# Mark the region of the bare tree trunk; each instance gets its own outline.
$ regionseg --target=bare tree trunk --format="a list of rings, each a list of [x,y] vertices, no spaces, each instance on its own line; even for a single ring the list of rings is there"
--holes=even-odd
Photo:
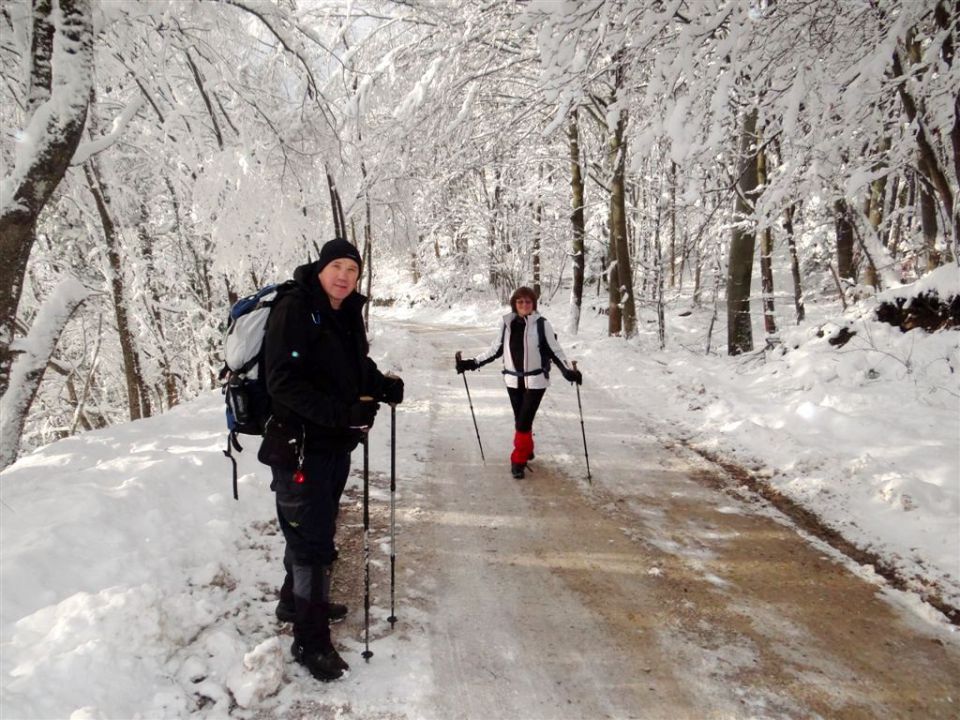
[[[753,351],[753,343],[750,307],[751,280],[756,240],[751,217],[753,210],[752,198],[758,186],[756,151],[756,130],[758,114],[756,109],[752,109],[744,116],[739,148],[738,189],[735,205],[736,224],[732,232],[727,273],[727,340],[729,356]]]
[[[622,314],[619,275],[619,269],[616,262],[613,258],[613,247],[608,252],[608,268],[607,272],[608,294],[608,334],[612,336],[620,335],[622,331]]]
[[[533,288],[535,295],[539,298],[541,294],[541,227],[543,211],[542,199],[538,197],[535,207],[534,220],[535,224],[533,240],[532,259]]]
[[[487,203],[488,222],[487,226],[488,234],[488,281],[491,286],[502,290],[497,252],[497,241],[500,234],[500,217],[502,210],[502,194],[500,168],[495,165],[494,172],[494,185],[492,197],[487,187],[486,172],[481,172],[481,180]]]
[[[25,131],[36,140],[36,152],[18,159],[11,175],[19,180],[11,190],[10,201],[0,209],[0,300],[0,393],[6,392],[10,381],[10,370],[16,353],[11,348],[15,331],[16,315],[31,250],[34,244],[37,219],[59,184],[82,137],[93,76],[93,30],[90,0],[59,0],[60,21],[63,37],[59,42],[51,17],[53,10],[50,0],[35,0],[33,10],[33,32],[28,83],[27,111],[30,115]],[[54,45],[62,49],[62,66],[68,68],[70,82],[54,84],[54,76],[64,74],[59,66],[54,66]],[[49,112],[36,112],[40,107],[48,104]]]
[[[699,307],[701,303],[702,286],[703,244],[702,240],[696,239],[693,250],[695,256],[694,273],[694,286],[692,298],[694,306]]]
[[[164,328],[160,294],[155,280],[155,267],[153,247],[153,239],[148,228],[148,211],[145,201],[140,201],[141,216],[136,228],[144,261],[144,274],[143,283],[146,291],[148,310],[148,318],[153,324],[153,331],[156,337],[158,357],[163,387],[163,392],[168,408],[174,407],[180,401],[176,377],[173,371],[173,364],[169,354]]]
[[[854,262],[854,231],[849,208],[845,200],[837,199],[834,203],[834,215],[836,238],[837,260],[837,272],[840,278],[852,281],[856,281],[856,270]]]
[[[646,272],[647,268],[656,267],[656,259],[651,260],[654,250],[651,243],[644,243],[641,250],[639,263],[636,263],[645,271],[641,273],[639,295],[640,299],[648,297],[655,301],[656,293],[655,287],[656,283],[655,273]],[[645,228],[647,233],[656,235],[660,232],[661,218],[660,191],[662,190],[662,182],[652,203],[656,208],[656,219],[653,229]],[[647,208],[652,204],[645,198],[636,201],[632,204],[636,208]],[[634,222],[634,226],[641,226],[644,222],[644,213],[637,213]],[[637,258],[636,253],[632,257]],[[636,266],[633,273],[636,274]]]
[[[90,388],[99,363],[99,357],[103,334],[103,317],[101,313],[98,323],[97,339],[89,370],[85,379],[83,389],[79,397],[76,398],[75,409],[68,435],[73,435],[76,431],[77,425],[80,424],[86,431],[92,428],[86,416],[85,409],[86,402],[89,396]]]
[[[693,242],[692,251],[695,255],[694,283],[694,287],[692,299],[695,307],[700,307],[702,300],[703,272],[704,258],[705,254],[704,247],[704,241],[701,230],[693,238]],[[706,194],[706,179],[703,183],[704,196]]]
[[[622,321],[623,333],[626,338],[630,338],[637,334],[637,319],[627,232],[626,203],[626,156],[627,150],[626,135],[627,113],[626,109],[621,109],[618,114],[617,123],[610,140],[609,149],[612,171],[610,210],[611,249],[616,258],[619,289],[619,305],[622,309]],[[615,72],[615,87],[618,91],[623,85],[625,70],[622,63],[618,62]]]
[[[771,228],[767,227],[762,231],[760,239],[760,258],[761,284],[764,319],[764,328],[767,335],[775,335],[777,331],[775,316],[774,283],[772,268],[773,236]]]
[[[671,161],[670,178],[670,255],[669,261],[670,265],[669,282],[670,288],[676,287],[676,269],[677,263],[676,240],[676,175],[677,167],[675,162]]]
[[[659,349],[664,350],[666,342],[664,295],[664,283],[665,277],[661,231],[661,214],[662,210],[661,193],[657,193],[656,202],[656,217],[654,231],[654,244],[653,251],[655,268],[654,277],[653,297],[657,313]],[[675,246],[671,235],[671,259],[673,259]],[[671,279],[673,276],[673,268],[671,264]]]
[[[364,188],[365,213],[364,232],[364,246],[362,256],[364,260],[367,277],[365,289],[365,293],[372,302],[372,214],[367,185],[367,173],[365,162],[361,161],[360,165]],[[369,332],[369,320],[370,302],[364,304],[364,321],[365,329]]]
[[[568,127],[568,135],[570,155],[572,199],[571,220],[572,224],[573,284],[571,292],[571,312],[567,330],[573,334],[578,333],[582,304],[585,264],[585,249],[584,245],[585,229],[584,203],[585,199],[583,175],[580,157],[578,111],[573,109]]]
[[[926,179],[927,174],[925,161],[921,156],[918,160],[921,176],[917,181],[918,212],[920,219],[927,270],[933,270],[941,264],[940,254],[936,247],[938,224],[936,203],[935,198],[928,185]]]
[[[334,227],[334,234],[336,238],[346,239],[346,227],[343,209],[338,190],[332,175],[327,168],[326,173],[331,204],[331,210]]]
[[[685,227],[682,233],[682,238],[679,267],[677,271],[677,284],[678,292],[682,292],[685,272],[687,271],[689,263],[689,255],[690,251],[689,244],[689,232]]]
[[[712,298],[712,315],[708,327],[705,348],[705,354],[711,354],[712,338],[714,328],[719,315],[719,298],[721,282],[723,276],[720,257],[721,253],[718,240],[718,244],[714,251],[714,282]]]
[[[130,419],[135,420],[150,416],[149,397],[143,382],[139,358],[129,320],[123,269],[121,262],[117,230],[109,209],[109,195],[96,168],[95,159],[91,158],[83,167],[89,189],[94,199],[102,225],[106,247],[115,316],[124,365]]]
[[[364,304],[364,322],[365,330],[369,333],[369,312],[372,301],[372,274],[373,270],[372,253],[372,241],[369,235],[372,231],[369,225],[369,215],[367,223],[365,226],[365,233],[368,237],[366,239],[364,249],[364,260],[367,277],[366,286],[366,294],[371,301]]]
[[[870,210],[868,216],[869,223],[876,233],[880,235],[881,226],[885,218],[884,213],[884,205],[886,197],[887,180],[886,177],[876,178],[871,184],[870,201]],[[885,143],[886,147],[889,148],[889,139]]]
[[[805,319],[805,310],[801,280],[800,266],[793,223],[796,207],[791,204],[784,212],[784,228],[786,232],[791,264],[791,273],[793,282],[796,318],[797,325]]]
[[[775,318],[774,283],[772,268],[773,242],[773,236],[771,227],[765,227],[760,236],[760,258],[761,286],[764,323],[764,328],[767,335],[775,335],[777,331]],[[758,173],[758,185],[765,185],[767,181],[767,158],[766,153],[760,152],[757,157]]]
[[[889,219],[884,245],[888,247],[891,257],[897,258],[899,254],[899,242],[902,224],[902,212],[904,196],[905,180],[901,175],[896,175],[889,193],[889,201],[886,208],[886,215]]]

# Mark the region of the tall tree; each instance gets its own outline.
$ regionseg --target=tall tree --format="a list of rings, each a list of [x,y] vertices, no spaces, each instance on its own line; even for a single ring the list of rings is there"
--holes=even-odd
[[[805,305],[803,296],[799,257],[794,230],[794,219],[796,211],[796,205],[789,205],[784,212],[783,226],[786,233],[790,260],[791,274],[793,282],[794,292],[795,315],[796,323],[800,324],[805,318]]]
[[[777,331],[775,316],[773,263],[773,234],[771,226],[768,225],[762,229],[760,236],[760,265],[764,326],[767,335],[774,335]],[[757,155],[758,175],[758,185],[763,186],[768,182],[767,159],[767,154],[761,150]]]
[[[834,201],[833,207],[837,257],[837,270],[839,277],[851,281],[856,281],[856,267],[854,259],[855,231],[850,209],[846,201],[841,197]]]
[[[623,52],[619,52],[614,58],[614,91],[611,106],[616,107],[614,124],[610,131],[608,150],[612,172],[610,188],[610,212],[611,252],[616,258],[619,303],[622,313],[622,328],[624,337],[630,338],[637,334],[637,319],[633,285],[632,268],[628,238],[626,203],[626,171],[628,111],[617,104],[626,81]]]
[[[571,209],[573,276],[570,300],[571,309],[567,329],[569,333],[577,334],[579,327],[583,294],[584,276],[586,259],[584,239],[585,235],[585,216],[584,209],[585,197],[580,145],[579,118],[578,109],[574,108],[571,112],[567,128],[567,133],[570,161]]]
[[[736,355],[753,350],[753,340],[750,307],[751,285],[756,238],[752,218],[755,194],[758,185],[757,164],[757,126],[758,112],[756,108],[749,108],[743,115],[738,154],[739,161],[735,207],[735,223],[730,240],[727,280],[727,336],[728,354]]]
[[[31,250],[35,242],[37,220],[64,176],[83,133],[93,76],[94,37],[90,0],[59,0],[58,13],[51,0],[34,0],[32,10],[32,44],[27,58],[28,98],[26,109],[29,115],[26,126],[20,134],[25,143],[10,174],[4,177],[0,202],[0,255],[4,260],[0,265],[0,394],[9,388],[11,364],[16,353],[12,347],[17,312]]]

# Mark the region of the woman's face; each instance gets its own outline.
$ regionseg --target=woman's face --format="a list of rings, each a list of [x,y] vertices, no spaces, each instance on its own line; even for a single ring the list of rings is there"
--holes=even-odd
[[[531,299],[524,297],[518,297],[515,301],[515,305],[518,316],[524,317],[529,316],[533,311],[534,307]]]

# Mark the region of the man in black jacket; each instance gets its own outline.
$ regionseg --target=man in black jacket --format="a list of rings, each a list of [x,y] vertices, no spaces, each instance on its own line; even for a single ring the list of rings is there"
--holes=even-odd
[[[298,267],[293,275],[297,286],[280,297],[272,309],[265,338],[264,363],[272,411],[260,456],[271,465],[279,523],[286,541],[284,564],[287,572],[277,610],[278,618],[294,620],[292,655],[319,680],[338,679],[348,667],[332,645],[328,623],[345,617],[346,607],[329,603],[331,565],[336,557],[334,539],[339,502],[349,474],[351,451],[362,441],[373,422],[380,402],[399,404],[403,398],[403,380],[382,374],[368,355],[369,348],[360,311],[367,299],[355,291],[363,263],[355,246],[339,237],[324,244],[318,261]]]

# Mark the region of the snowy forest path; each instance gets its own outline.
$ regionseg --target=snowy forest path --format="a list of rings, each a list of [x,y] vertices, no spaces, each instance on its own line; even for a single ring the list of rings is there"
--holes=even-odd
[[[419,585],[411,594],[424,609],[436,684],[429,710],[444,718],[703,718],[742,717],[919,718],[956,717],[960,698],[960,648],[947,629],[921,621],[883,595],[878,583],[826,546],[808,537],[758,499],[733,497],[715,481],[718,470],[695,455],[660,439],[618,392],[613,379],[586,378],[583,399],[594,484],[587,485],[576,395],[562,379],[554,379],[535,424],[537,457],[524,481],[510,478],[508,456],[512,440],[512,414],[499,372],[481,371],[467,376],[487,460],[482,463],[462,379],[451,370],[456,349],[469,356],[489,341],[489,330],[401,324],[419,340],[416,364],[419,395],[429,396],[424,473],[409,489],[401,515],[404,564]]]

